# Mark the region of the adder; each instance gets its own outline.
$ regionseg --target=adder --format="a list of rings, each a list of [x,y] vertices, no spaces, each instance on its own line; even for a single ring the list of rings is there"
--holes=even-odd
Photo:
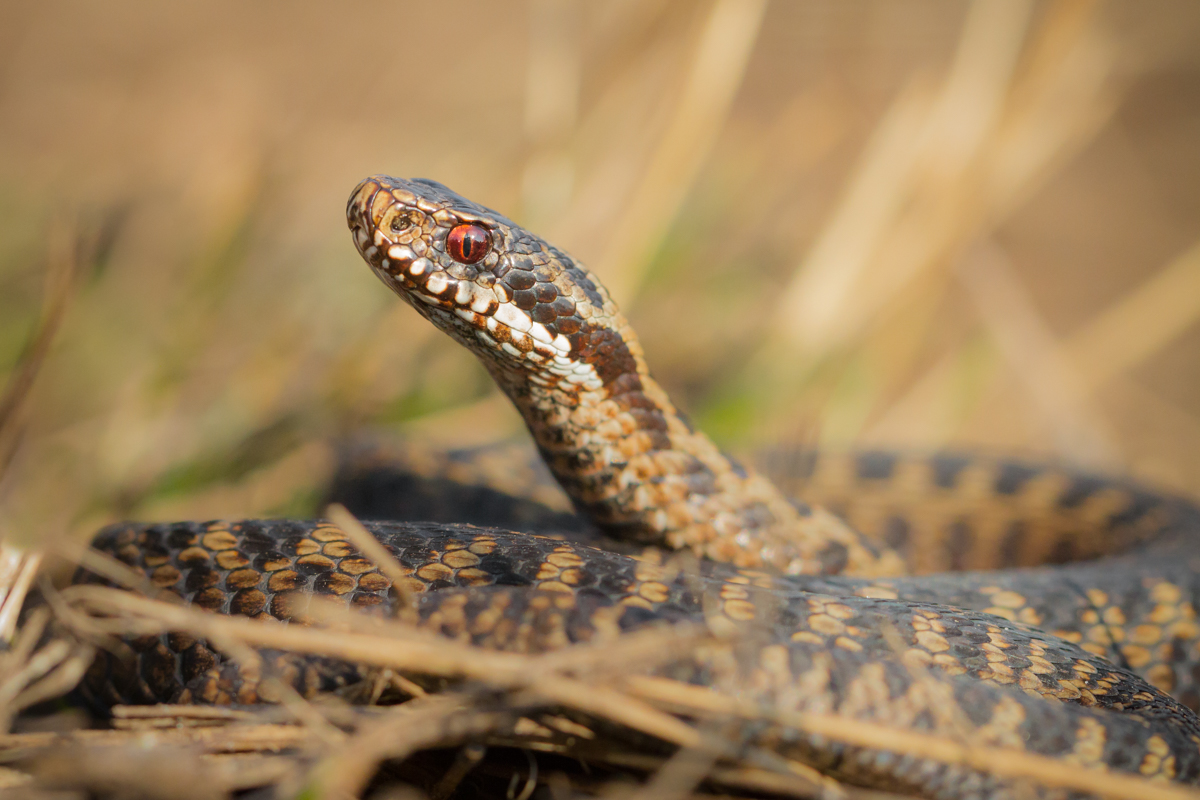
[[[787,461],[781,470],[844,513],[793,501],[766,479],[723,453],[680,412],[650,374],[638,339],[597,277],[573,258],[513,222],[433,181],[373,176],[354,189],[346,211],[355,246],[375,274],[420,314],[473,352],[522,414],[542,457],[577,509],[613,540],[700,556],[692,570],[557,538],[447,523],[371,522],[366,526],[404,565],[423,626],[499,650],[536,652],[687,619],[752,634],[734,650],[681,653],[669,674],[779,711],[826,712],[1058,758],[1070,763],[1191,784],[1200,780],[1200,626],[1200,510],[1188,502],[1067,470],[964,457],[808,456]],[[325,594],[366,610],[386,607],[395,589],[334,524],[319,521],[250,521],[116,525],[100,533],[94,545],[144,572],[154,584],[214,612],[289,619],[306,594]],[[854,784],[947,799],[1072,795],[970,767],[829,741],[779,723],[746,730],[747,739]],[[261,701],[259,675],[246,675],[205,642],[176,634],[135,640],[136,663],[100,658],[87,681],[100,702],[251,703]],[[280,655],[282,668],[305,694],[345,687],[365,675],[359,666]],[[977,569],[919,576],[941,562]]]

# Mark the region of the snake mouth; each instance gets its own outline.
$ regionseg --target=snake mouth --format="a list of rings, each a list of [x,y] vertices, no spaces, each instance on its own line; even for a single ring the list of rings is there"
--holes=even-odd
[[[380,260],[380,248],[374,242],[374,224],[371,212],[372,207],[382,188],[376,179],[368,178],[356,186],[347,204],[347,222],[359,253],[372,267],[376,267]]]
[[[380,266],[388,250],[395,245],[410,245],[432,226],[420,224],[427,215],[419,209],[416,197],[394,186],[397,180],[377,175],[361,182],[353,192],[347,206],[347,220],[359,252],[374,266]],[[425,250],[423,243],[415,249]]]
[[[392,289],[409,301],[415,298],[438,304],[446,299],[442,295],[449,282],[444,269],[436,263],[435,244],[439,227],[435,218],[439,209],[407,188],[407,181],[386,176],[373,176],[361,182],[353,191],[347,204],[347,221],[359,253],[376,274]]]
[[[347,205],[347,221],[361,256],[381,280],[425,317],[479,355],[529,366],[553,365],[557,368],[575,367],[567,334],[580,329],[574,300],[560,296],[548,281],[539,282],[527,249],[505,247],[504,230],[513,223],[431,181],[392,178],[375,174],[354,188]],[[576,377],[595,388],[594,372],[589,368]]]

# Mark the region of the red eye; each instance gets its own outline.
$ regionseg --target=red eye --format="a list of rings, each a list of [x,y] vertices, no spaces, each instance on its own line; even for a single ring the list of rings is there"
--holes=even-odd
[[[479,262],[487,253],[490,245],[490,238],[488,232],[482,227],[471,224],[462,224],[453,228],[449,233],[447,239],[447,250],[450,256],[457,261],[468,264]]]

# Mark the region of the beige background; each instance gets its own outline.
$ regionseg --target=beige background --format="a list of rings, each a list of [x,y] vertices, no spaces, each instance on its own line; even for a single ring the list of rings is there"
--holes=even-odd
[[[592,265],[622,298],[659,376],[697,420],[735,451],[778,443],[988,447],[1123,471],[1171,488],[1200,493],[1200,7],[1191,1],[1057,2],[659,0],[405,3],[56,2],[0,4],[0,388],[0,527],[22,538],[87,533],[106,519],[315,513],[336,437],[366,425],[450,445],[511,437],[521,426],[471,359],[394,299],[357,259],[344,228],[343,203],[354,183],[373,171],[432,178],[520,220]],[[111,233],[103,262],[69,270],[73,241]]]

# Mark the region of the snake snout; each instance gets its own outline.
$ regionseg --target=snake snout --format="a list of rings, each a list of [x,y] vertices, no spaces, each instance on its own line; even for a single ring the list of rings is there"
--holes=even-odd
[[[356,247],[362,256],[370,262],[379,250],[373,246],[374,232],[374,223],[372,209],[381,188],[379,181],[372,177],[361,181],[352,192],[347,203],[346,213],[348,226],[352,234]]]
[[[368,223],[373,199],[378,191],[382,188],[378,179],[373,176],[360,182],[351,193],[347,205],[347,220],[351,229],[362,227]]]
[[[402,181],[380,175],[367,178],[354,188],[347,205],[347,221],[359,252],[374,268],[391,266],[382,255],[399,244],[406,245],[426,232],[420,223],[425,215],[405,201],[405,195],[393,188]]]

